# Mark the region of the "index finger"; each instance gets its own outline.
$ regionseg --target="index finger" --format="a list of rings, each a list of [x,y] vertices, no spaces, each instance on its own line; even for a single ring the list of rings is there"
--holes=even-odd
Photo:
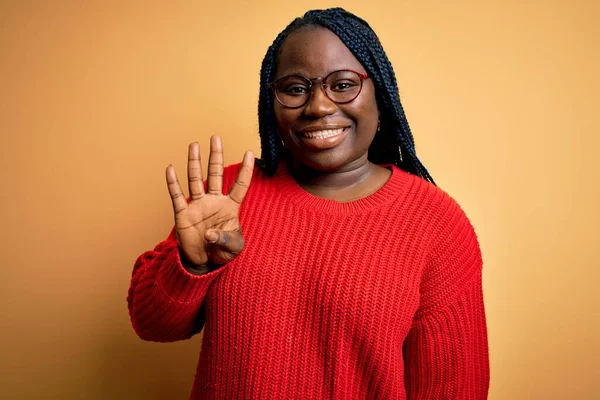
[[[232,186],[228,194],[231,199],[240,205],[247,193],[252,178],[254,165],[254,156],[251,151],[247,151],[244,156],[243,161],[236,180]]]

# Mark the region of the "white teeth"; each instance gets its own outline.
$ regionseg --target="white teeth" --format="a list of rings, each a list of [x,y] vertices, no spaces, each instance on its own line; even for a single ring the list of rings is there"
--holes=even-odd
[[[312,138],[321,139],[330,137],[335,136],[341,134],[344,130],[344,128],[340,128],[338,129],[320,130],[318,131],[302,132],[305,138]]]

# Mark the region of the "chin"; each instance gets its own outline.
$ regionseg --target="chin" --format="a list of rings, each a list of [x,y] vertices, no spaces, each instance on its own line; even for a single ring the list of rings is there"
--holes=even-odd
[[[344,157],[336,156],[332,154],[325,154],[328,152],[323,152],[320,154],[312,154],[311,157],[296,157],[292,156],[292,159],[296,162],[302,164],[302,165],[315,171],[326,172],[332,172],[340,170],[349,165],[352,162]]]

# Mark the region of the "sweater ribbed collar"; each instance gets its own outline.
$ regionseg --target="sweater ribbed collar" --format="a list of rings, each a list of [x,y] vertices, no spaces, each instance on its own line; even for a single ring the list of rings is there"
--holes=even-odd
[[[275,184],[279,192],[289,200],[300,207],[320,213],[333,214],[350,214],[367,212],[384,206],[397,199],[404,194],[406,185],[409,181],[409,174],[394,165],[381,165],[393,171],[391,175],[386,183],[374,193],[366,197],[348,202],[340,202],[336,200],[328,199],[315,196],[303,189],[294,179],[289,170],[286,162],[281,162],[273,178]]]

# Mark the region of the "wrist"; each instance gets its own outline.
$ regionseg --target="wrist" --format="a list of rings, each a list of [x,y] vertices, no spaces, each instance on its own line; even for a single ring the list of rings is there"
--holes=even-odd
[[[179,247],[179,253],[180,261],[185,270],[191,274],[196,275],[201,275],[206,274],[213,271],[219,267],[219,266],[209,261],[203,264],[197,264],[190,261],[185,255],[183,251]]]

